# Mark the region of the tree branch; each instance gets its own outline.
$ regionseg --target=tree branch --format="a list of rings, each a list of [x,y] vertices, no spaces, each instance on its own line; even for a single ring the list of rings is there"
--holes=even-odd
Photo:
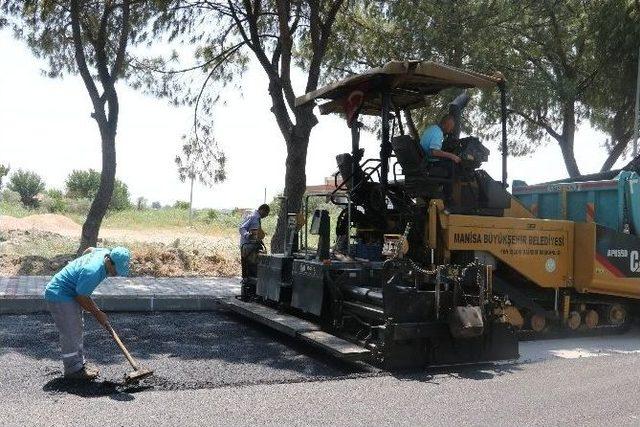
[[[106,122],[106,119],[98,91],[94,81],[88,68],[83,46],[80,24],[79,0],[71,0],[71,24],[76,62],[82,79],[88,92],[94,108],[95,119],[101,122]]]
[[[189,67],[183,69],[173,70],[167,70],[153,67],[145,64],[139,61],[134,58],[132,58],[128,65],[132,67],[137,69],[146,70],[154,72],[161,74],[179,74],[201,69],[219,60],[222,56],[226,55],[229,51],[234,50],[246,44],[245,40],[238,43],[222,51],[214,57],[200,64]],[[132,61],[136,63],[130,62]]]
[[[253,15],[254,11],[259,7],[259,0],[254,0],[253,7],[248,0],[243,0],[249,26],[249,30],[251,41],[249,45],[253,51],[266,73],[269,79],[269,91],[272,101],[272,110],[282,134],[288,141],[293,124],[283,98],[283,85],[277,71],[275,65],[270,62],[260,42],[258,30],[257,17]],[[228,0],[233,13],[235,22],[240,22],[230,0]]]
[[[208,74],[201,87],[195,102],[194,111],[194,133],[197,140],[198,138],[197,130],[198,128],[198,110],[200,101],[205,88],[213,75],[226,59],[242,47],[246,43],[242,42],[230,49],[223,55],[218,56],[219,61],[212,69]]]
[[[551,136],[555,139],[561,144],[564,142],[564,138],[547,123],[541,119],[535,119],[532,117],[521,111],[515,110],[509,110],[510,113],[513,113],[521,117],[527,121],[531,123],[541,127]]]
[[[281,49],[280,62],[280,83],[284,92],[285,98],[291,110],[295,108],[295,96],[292,88],[290,75],[291,69],[291,58],[293,45],[293,41],[289,26],[290,8],[290,4],[289,0],[277,0],[278,21],[280,34],[279,43]]]
[[[314,25],[312,20],[311,27],[313,54],[309,66],[309,71],[306,88],[306,92],[314,91],[318,85],[320,74],[320,70],[322,62],[326,53],[327,46],[331,35],[331,30],[336,18],[337,13],[345,0],[334,0],[330,7],[325,20],[323,24],[318,18],[318,28],[314,31]],[[311,11],[312,19],[314,15],[318,15],[320,11]],[[310,5],[315,3],[317,7],[317,0],[310,0]],[[317,30],[318,34],[314,35]]]
[[[120,74],[122,73],[125,59],[126,51],[130,30],[130,0],[123,0],[122,9],[122,17],[121,19],[122,23],[118,46],[115,61],[111,72],[112,82],[115,82]]]

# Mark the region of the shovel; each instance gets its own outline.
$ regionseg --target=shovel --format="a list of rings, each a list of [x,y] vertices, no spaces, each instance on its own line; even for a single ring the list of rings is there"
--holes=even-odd
[[[122,352],[123,353],[134,370],[132,372],[125,374],[125,384],[136,383],[143,379],[153,375],[154,371],[145,367],[141,366],[131,355],[122,342],[117,334],[108,322],[106,328],[110,333]]]

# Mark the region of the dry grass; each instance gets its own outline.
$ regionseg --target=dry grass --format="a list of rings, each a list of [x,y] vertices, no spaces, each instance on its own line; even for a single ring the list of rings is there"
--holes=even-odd
[[[131,249],[133,257],[131,269],[132,275],[169,276],[234,276],[240,274],[240,264],[237,243],[237,227],[242,218],[242,212],[223,212],[208,210],[195,211],[193,221],[189,225],[188,210],[163,207],[163,209],[130,210],[108,213],[103,222],[98,245],[102,247],[125,246]],[[26,209],[21,205],[0,201],[0,276],[17,275],[52,275],[74,258],[78,245],[83,216],[71,213],[63,215],[46,213],[43,209]],[[266,222],[267,229],[273,229],[272,221]]]
[[[170,244],[155,242],[150,243],[103,239],[98,246],[109,247],[120,245],[130,247],[132,254],[131,274],[135,275],[176,277],[183,276],[239,276],[240,268],[239,255],[234,240],[228,239],[189,241],[177,239]],[[25,275],[53,275],[68,262],[74,258],[77,247],[77,239],[50,232],[31,230],[0,231],[0,276]]]
[[[119,245],[129,247],[133,255],[131,270],[133,275],[168,276],[236,276],[240,274],[240,265],[238,245],[238,225],[242,222],[243,213],[238,211],[226,212],[207,210],[196,211],[190,225],[187,210],[171,208],[162,209],[130,210],[109,213],[103,222],[98,246],[111,247]],[[48,214],[41,210],[29,210],[17,205],[0,202],[0,236],[0,276],[17,275],[51,275],[75,257],[81,228],[84,217],[76,214]],[[263,220],[261,225],[267,234],[266,243],[274,231],[277,218],[274,208],[274,214]],[[337,209],[331,208],[332,224],[336,223]],[[309,246],[315,246],[318,236],[309,236]],[[328,208],[323,203],[316,207]]]

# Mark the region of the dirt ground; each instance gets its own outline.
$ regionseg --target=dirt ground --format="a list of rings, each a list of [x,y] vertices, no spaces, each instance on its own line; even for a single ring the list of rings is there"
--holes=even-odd
[[[99,246],[109,247],[123,245],[131,248],[133,256],[131,270],[132,275],[170,276],[234,276],[239,274],[240,269],[236,238],[229,236],[204,235],[187,229],[177,230],[130,230],[102,228],[99,238]],[[0,214],[0,276],[23,275],[52,275],[73,258],[79,241],[81,226],[65,216],[52,214],[43,214],[17,218]]]

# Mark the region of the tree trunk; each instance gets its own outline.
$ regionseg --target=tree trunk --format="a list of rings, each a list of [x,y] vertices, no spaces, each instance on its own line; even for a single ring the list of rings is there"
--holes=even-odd
[[[404,110],[405,120],[408,130],[409,135],[415,140],[419,140],[420,139],[420,135],[414,121],[413,116],[410,110]]]
[[[609,155],[603,164],[600,171],[602,172],[609,171],[617,161],[626,148],[629,142],[629,139],[625,139],[617,142],[614,146]]]
[[[96,246],[101,223],[106,213],[113,194],[116,170],[115,131],[115,124],[100,124],[102,143],[102,167],[100,183],[97,193],[92,203],[86,219],[83,225],[80,246],[78,250],[78,255],[82,254],[86,248]]]
[[[119,112],[119,102],[115,87],[115,82],[122,69],[125,59],[126,48],[129,37],[130,0],[123,0],[121,5],[122,11],[120,32],[116,55],[111,72],[109,70],[109,62],[106,47],[108,43],[106,38],[109,16],[116,8],[109,2],[105,2],[97,37],[87,37],[83,34],[81,13],[86,5],[78,0],[72,0],[70,4],[71,24],[76,64],[94,108],[92,116],[96,121],[100,131],[102,150],[102,166],[100,184],[83,226],[78,254],[82,254],[87,247],[96,246],[101,223],[106,213],[113,194],[116,170],[116,159],[115,142]],[[97,88],[93,74],[89,69],[85,51],[85,42],[90,43],[93,49],[93,58],[98,78],[104,91],[101,96]]]
[[[570,177],[577,177],[581,175],[579,168],[575,159],[573,143],[566,142],[562,142],[560,145],[561,150],[567,171]]]
[[[576,177],[581,175],[579,168],[575,159],[574,149],[575,127],[576,129],[575,120],[575,108],[574,101],[568,101],[563,107],[563,122],[561,139],[559,142],[566,168],[570,177]]]
[[[631,138],[630,133],[625,128],[625,116],[628,110],[620,108],[616,113],[612,122],[612,127],[610,131],[611,140],[615,143],[601,169],[601,172],[610,170],[626,149]]]
[[[276,229],[271,240],[271,252],[275,253],[284,251],[284,235],[286,224],[287,212],[300,212],[302,208],[302,200],[306,190],[306,161],[309,139],[311,130],[315,124],[315,117],[312,112],[298,115],[298,121],[294,127],[291,138],[287,142],[287,152],[285,178],[284,196],[287,202],[287,209],[281,209],[278,219]]]

